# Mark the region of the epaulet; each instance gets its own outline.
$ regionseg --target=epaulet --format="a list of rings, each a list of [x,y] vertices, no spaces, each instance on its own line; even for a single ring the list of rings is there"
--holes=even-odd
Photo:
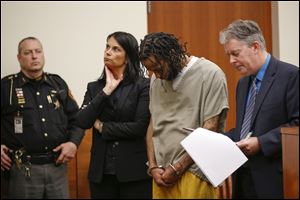
[[[61,78],[58,74],[48,73],[50,72],[46,72],[44,73],[48,76],[55,77],[62,79]]]
[[[47,76],[57,81],[59,81],[63,80],[58,74],[48,73],[50,72],[45,72],[46,76]]]
[[[6,76],[1,79],[1,81],[5,81],[13,79],[18,77],[18,76],[17,72],[16,74],[11,74]]]

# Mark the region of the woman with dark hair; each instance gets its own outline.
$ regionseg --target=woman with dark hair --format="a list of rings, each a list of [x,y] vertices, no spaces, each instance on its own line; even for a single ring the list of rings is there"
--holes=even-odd
[[[90,185],[91,197],[94,198],[152,198],[151,180],[147,172],[147,164],[146,143],[145,138],[150,116],[149,107],[149,79],[144,78],[144,72],[141,67],[138,56],[138,43],[134,36],[128,33],[122,32],[116,32],[109,35],[104,53],[104,61],[105,65],[101,77],[96,81],[88,83],[87,89],[82,106],[78,114],[78,122],[80,127],[86,129],[93,127],[93,134],[91,152],[91,157],[88,176]]]
[[[227,90],[225,75],[221,69],[214,63],[204,58],[199,58],[195,56],[189,56],[186,49],[174,35],[161,32],[156,33],[151,33],[145,36],[140,45],[139,58],[146,68],[153,73],[151,77],[150,96],[150,103],[151,119],[147,134],[147,146],[149,165],[148,172],[153,178],[153,198],[158,199],[179,199],[218,198],[217,189],[212,186],[200,169],[191,158],[179,143],[190,133],[182,130],[183,127],[189,127],[193,128],[202,127],[219,133],[223,130],[225,123],[226,113],[228,109]]]

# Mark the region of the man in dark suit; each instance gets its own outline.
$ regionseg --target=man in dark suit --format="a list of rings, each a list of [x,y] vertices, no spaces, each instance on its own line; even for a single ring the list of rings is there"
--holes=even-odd
[[[295,66],[278,60],[269,54],[266,50],[265,41],[261,31],[257,23],[249,20],[236,20],[225,29],[220,32],[220,43],[224,45],[226,54],[229,56],[230,62],[244,77],[239,80],[236,92],[236,124],[235,128],[226,133],[239,147],[245,154],[249,160],[233,174],[233,198],[283,198],[283,184],[282,161],[281,137],[280,128],[286,126],[299,126],[299,69]]]

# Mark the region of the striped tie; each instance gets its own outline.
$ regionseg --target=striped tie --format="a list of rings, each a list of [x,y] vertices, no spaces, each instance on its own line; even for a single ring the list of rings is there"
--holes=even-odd
[[[252,83],[250,88],[249,93],[250,98],[248,98],[248,100],[246,110],[244,117],[243,124],[242,123],[242,128],[240,136],[240,139],[244,139],[246,137],[250,130],[250,127],[253,110],[254,108],[257,91],[256,86],[256,79],[255,77]]]

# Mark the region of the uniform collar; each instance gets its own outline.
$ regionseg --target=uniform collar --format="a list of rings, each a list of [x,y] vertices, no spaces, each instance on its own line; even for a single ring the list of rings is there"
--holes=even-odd
[[[19,82],[21,87],[28,83],[30,83],[32,79],[28,78],[21,70],[18,75],[20,82]],[[41,79],[41,83],[45,83],[44,82],[50,85],[51,87],[52,85],[50,81],[49,82],[48,74],[43,72]]]

